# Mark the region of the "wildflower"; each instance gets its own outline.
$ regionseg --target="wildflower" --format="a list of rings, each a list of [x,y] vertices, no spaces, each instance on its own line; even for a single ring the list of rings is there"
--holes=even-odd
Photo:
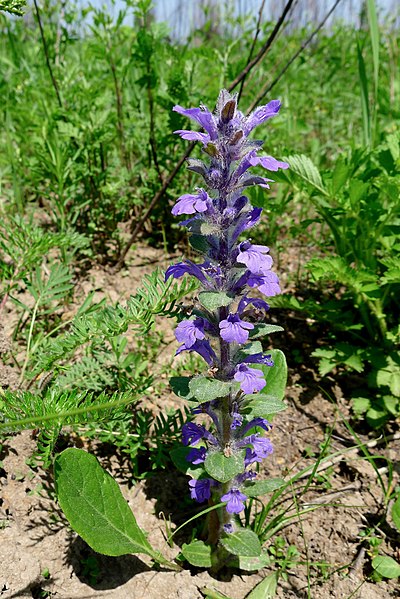
[[[200,464],[204,462],[206,457],[207,451],[206,447],[202,446],[204,447],[196,448],[192,448],[188,454],[187,453],[186,460],[189,462],[195,465],[196,465]]]
[[[254,329],[254,325],[248,322],[241,320],[239,314],[229,314],[227,319],[222,320],[219,324],[221,338],[228,342],[235,342],[241,344],[245,343],[249,337],[249,332],[247,331]]]
[[[185,344],[186,348],[190,348],[195,344],[197,340],[201,340],[205,339],[205,335],[204,330],[205,320],[202,318],[197,318],[194,320],[185,320],[179,323],[175,331],[175,336],[178,342]]]
[[[211,485],[215,484],[213,480],[207,478],[203,479],[190,479],[189,483],[191,498],[201,503],[207,500],[211,497]]]
[[[235,381],[240,382],[240,387],[242,391],[246,394],[251,394],[255,392],[259,391],[264,388],[266,384],[263,372],[257,369],[249,368],[246,364],[242,363],[236,366],[236,371],[234,377]]]
[[[228,513],[239,513],[244,510],[245,504],[243,503],[247,500],[247,496],[240,492],[240,490],[236,488],[232,488],[230,491],[221,497],[221,502],[227,502],[226,509]]]

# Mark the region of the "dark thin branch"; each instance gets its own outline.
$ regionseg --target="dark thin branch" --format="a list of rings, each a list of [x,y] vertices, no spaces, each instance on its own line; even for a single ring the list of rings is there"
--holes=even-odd
[[[247,61],[247,64],[249,64],[253,56],[254,51],[257,40],[261,30],[261,23],[262,15],[264,8],[266,0],[262,0],[262,3],[259,11],[255,34],[252,43]],[[238,102],[239,102],[242,94],[246,76],[242,79],[238,95]]]
[[[196,144],[192,142],[187,149],[184,155],[180,159],[160,189],[153,198],[147,210],[141,217],[132,233],[113,270],[113,272],[117,272],[122,268],[126,255],[133,244],[144,223],[150,215],[153,209],[165,192],[179,171],[181,167],[192,152]]]
[[[336,0],[336,1],[324,18],[318,26],[290,59],[285,66],[275,78],[272,82],[264,86],[254,101],[249,109],[250,113],[259,103],[272,89],[279,81],[294,61],[309,44],[325,24],[328,19],[342,0]]]
[[[63,106],[59,90],[58,85],[53,72],[49,57],[48,49],[45,37],[41,19],[39,8],[36,0],[32,0],[34,1],[35,10],[39,26],[42,42],[44,50],[47,67],[49,72],[50,76],[57,98],[58,103],[60,108],[64,107]]]
[[[292,6],[295,0],[288,0],[286,5],[272,32],[259,52],[246,66],[242,71],[235,79],[228,88],[229,91],[232,91],[247,75],[251,70],[263,57],[270,48],[280,29],[284,22],[286,17]]]

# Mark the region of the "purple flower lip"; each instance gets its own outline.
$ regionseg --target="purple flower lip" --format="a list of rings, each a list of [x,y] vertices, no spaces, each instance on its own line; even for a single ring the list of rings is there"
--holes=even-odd
[[[179,323],[175,331],[175,336],[178,342],[185,344],[185,348],[190,348],[199,340],[204,340],[205,338],[204,328],[205,324],[205,320],[202,318],[197,318],[194,320],[185,320]]]
[[[211,202],[211,199],[206,192],[202,189],[198,189],[198,194],[185,194],[179,197],[175,205],[171,211],[173,215],[189,214],[202,213],[206,212]]]
[[[251,394],[259,391],[265,387],[266,383],[264,378],[264,374],[262,371],[248,367],[245,363],[241,363],[236,366],[234,378],[237,382],[240,382],[240,387],[242,391],[246,394]]]
[[[248,322],[241,320],[238,314],[229,314],[226,320],[222,320],[219,324],[221,338],[230,343],[233,342],[240,344],[246,343],[249,337],[249,330],[254,329],[254,325]]]
[[[227,502],[226,509],[228,513],[239,513],[244,510],[245,507],[244,503],[247,499],[247,496],[240,492],[240,490],[236,488],[232,488],[230,491],[221,497],[221,502]]]
[[[259,433],[255,433],[239,441],[235,441],[235,447],[239,449],[247,446],[248,445],[253,445],[253,451],[246,449],[245,464],[246,466],[250,464],[255,461],[261,461],[273,452],[273,446],[270,440],[265,437],[261,437]]]
[[[268,273],[272,266],[273,262],[272,258],[268,255],[269,249],[268,247],[260,245],[253,245],[248,240],[239,244],[239,251],[237,259],[237,262],[245,264],[251,273],[256,274],[261,274]]]
[[[214,116],[205,108],[193,108],[185,109],[179,105],[175,105],[172,110],[182,115],[186,116],[195,121],[207,132],[211,140],[214,140],[218,138],[218,133]]]

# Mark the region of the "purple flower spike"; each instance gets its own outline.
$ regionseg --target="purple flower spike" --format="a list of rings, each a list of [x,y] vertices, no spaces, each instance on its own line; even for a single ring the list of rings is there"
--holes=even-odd
[[[208,195],[203,189],[199,189],[197,194],[185,194],[179,197],[175,205],[171,211],[173,215],[190,214],[201,213],[205,212],[208,208],[211,199]]]
[[[195,344],[197,340],[201,340],[205,339],[204,327],[205,323],[204,318],[197,318],[194,320],[186,320],[179,323],[175,331],[175,337],[179,343],[184,343],[186,348],[190,348]]]
[[[232,488],[229,492],[221,497],[221,501],[227,502],[226,509],[228,513],[239,513],[244,510],[245,506],[243,502],[247,500],[247,496],[240,492],[240,490],[236,488]]]
[[[190,422],[183,425],[182,430],[182,441],[184,445],[188,445],[192,446],[197,444],[204,436],[206,431],[205,427],[191,422]]]
[[[287,163],[268,155],[257,157],[264,141],[248,139],[253,129],[277,115],[281,105],[278,99],[256,108],[248,117],[237,108],[239,94],[221,90],[214,113],[203,106],[187,109],[177,105],[172,110],[196,122],[198,131],[180,129],[174,132],[185,140],[201,142],[204,160],[187,159],[187,168],[204,179],[203,188],[181,195],[172,208],[173,215],[185,215],[179,224],[187,227],[193,248],[203,256],[202,263],[196,264],[187,259],[167,269],[165,278],[179,278],[188,273],[200,281],[200,293],[194,298],[207,310],[192,313],[178,324],[174,335],[181,344],[176,353],[196,351],[210,366],[205,376],[209,383],[199,381],[194,414],[201,414],[210,421],[211,432],[204,426],[190,422],[183,426],[182,435],[187,462],[196,466],[208,462],[209,451],[230,456],[228,449],[245,456],[243,467],[222,485],[211,477],[189,481],[191,497],[200,503],[209,499],[225,502],[227,512],[223,518],[218,514],[218,535],[226,536],[235,532],[236,528],[232,514],[240,514],[245,508],[246,499],[245,488],[257,475],[251,465],[260,462],[273,451],[272,442],[264,436],[272,427],[265,418],[244,416],[241,402],[267,385],[263,370],[274,365],[271,355],[242,348],[247,342],[263,332],[262,322],[269,307],[264,299],[248,297],[254,288],[269,297],[280,293],[279,279],[272,269],[273,261],[266,246],[254,244],[249,240],[239,238],[259,222],[263,209],[254,206],[244,194],[249,187],[255,185],[269,189],[273,172],[290,167]],[[252,167],[262,167],[266,171],[257,175]],[[233,390],[229,395],[225,385]]]
[[[254,329],[254,325],[245,321],[241,320],[238,314],[229,314],[227,319],[224,320],[219,323],[220,333],[221,337],[228,343],[235,342],[241,344],[245,343],[249,337],[249,332],[247,331]]]
[[[199,448],[194,448],[190,450],[186,457],[186,461],[187,461],[195,465],[199,464],[204,463],[205,459],[206,459],[207,451],[206,447],[201,447]]]
[[[236,366],[236,372],[233,378],[238,382],[240,382],[240,387],[242,391],[246,394],[251,394],[259,391],[265,387],[266,383],[264,379],[264,375],[262,371],[248,367],[246,364],[242,363]]]
[[[189,481],[189,483],[191,498],[200,503],[202,503],[207,500],[211,497],[211,485],[215,483],[210,479],[193,479]]]
[[[255,427],[259,427],[264,429],[267,433],[268,432],[272,429],[272,424],[268,421],[265,419],[261,417],[257,417],[245,425],[241,431],[241,434],[245,434],[250,430]]]
[[[239,244],[239,253],[237,258],[237,262],[245,264],[252,274],[261,274],[268,273],[272,266],[273,262],[272,258],[268,255],[269,249],[268,247],[260,245],[252,245],[248,240]]]

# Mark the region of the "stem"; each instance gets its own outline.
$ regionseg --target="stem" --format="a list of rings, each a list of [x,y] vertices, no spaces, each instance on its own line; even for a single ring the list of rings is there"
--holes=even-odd
[[[56,93],[58,104],[61,109],[63,107],[61,98],[57,82],[54,75],[50,61],[49,56],[47,44],[45,37],[41,19],[39,7],[36,0],[34,1],[35,10],[39,26],[45,57],[47,66],[55,93]]]
[[[25,371],[29,360],[30,352],[31,340],[32,342],[33,329],[37,314],[40,298],[35,304],[30,325],[28,337],[26,355],[24,363],[21,372],[19,382],[19,386],[21,385],[23,380]]]

